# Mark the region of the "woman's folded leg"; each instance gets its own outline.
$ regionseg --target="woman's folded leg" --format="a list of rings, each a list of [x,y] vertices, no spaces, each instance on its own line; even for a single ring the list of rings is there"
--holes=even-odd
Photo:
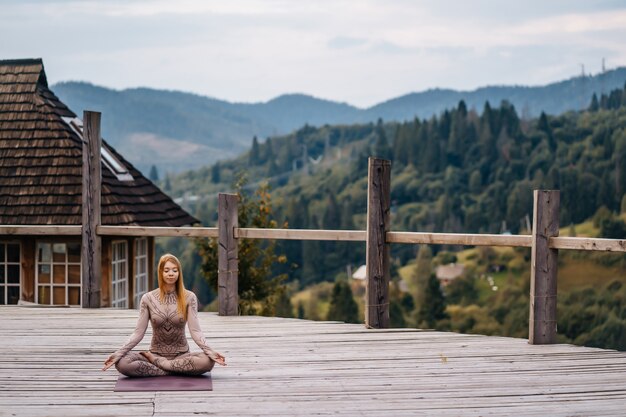
[[[196,352],[192,353],[186,353],[178,356],[172,359],[168,359],[164,357],[154,354],[149,355],[144,353],[146,357],[150,358],[152,363],[164,371],[170,373],[188,375],[199,375],[211,371],[215,363],[215,362],[202,352]]]
[[[149,362],[145,357],[138,353],[130,351],[115,364],[117,370],[122,374],[131,377],[138,377],[159,376],[168,375],[168,372]]]

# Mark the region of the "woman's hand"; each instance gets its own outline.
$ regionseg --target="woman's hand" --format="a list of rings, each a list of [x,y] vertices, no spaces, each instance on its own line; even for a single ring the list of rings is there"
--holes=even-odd
[[[208,354],[209,357],[215,362],[220,365],[225,366],[226,366],[225,357],[221,354],[215,351],[211,350]]]
[[[108,359],[104,362],[104,366],[101,371],[105,371],[115,364],[118,360],[119,359],[115,357],[115,354],[111,354]]]

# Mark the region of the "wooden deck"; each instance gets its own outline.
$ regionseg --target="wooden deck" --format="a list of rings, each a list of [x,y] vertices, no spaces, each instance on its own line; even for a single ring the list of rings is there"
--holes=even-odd
[[[220,317],[211,313],[200,313],[204,332],[213,347],[227,356],[228,367],[216,367],[212,374],[214,390],[210,392],[172,392],[116,393],[112,391],[118,375],[116,370],[100,371],[104,359],[124,342],[134,327],[137,312],[111,309],[92,310],[2,306],[0,313],[0,416],[173,416],[198,415],[243,416],[341,415],[352,416],[395,416],[436,415],[440,416],[531,415],[624,415],[626,408],[626,353],[567,345],[531,346],[525,340],[405,329],[389,330],[367,330],[361,325],[261,317]],[[148,348],[149,333],[138,348]],[[190,340],[192,350],[198,347]]]

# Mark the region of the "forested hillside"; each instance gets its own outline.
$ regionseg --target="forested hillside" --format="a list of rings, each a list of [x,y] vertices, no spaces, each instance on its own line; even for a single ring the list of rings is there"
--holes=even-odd
[[[345,126],[304,127],[289,135],[273,138],[262,144],[253,138],[251,150],[240,158],[195,171],[190,171],[167,181],[174,196],[193,195],[210,204],[213,193],[231,188],[237,172],[246,172],[251,180],[269,179],[283,215],[300,227],[336,228],[344,224],[364,224],[361,216],[365,211],[365,184],[368,155],[391,159],[393,163],[392,183],[393,217],[394,227],[403,230],[498,233],[504,231],[518,233],[532,209],[532,188],[559,188],[562,193],[561,224],[578,223],[590,217],[601,206],[619,212],[626,185],[626,146],[624,90],[620,89],[600,99],[593,98],[588,111],[521,120],[515,107],[504,101],[498,108],[486,103],[480,114],[469,110],[462,100],[457,107],[432,118],[401,123],[385,123]],[[202,212],[207,206],[188,203],[208,222],[215,219]],[[306,205],[308,216],[301,210]],[[342,213],[351,214],[343,220]]]
[[[532,189],[561,189],[561,234],[620,238],[626,235],[626,87],[602,96],[592,98],[586,111],[521,120],[515,107],[505,101],[495,108],[487,103],[480,113],[468,110],[463,102],[435,117],[401,123],[384,123],[344,126],[304,127],[287,136],[275,137],[261,144],[254,138],[250,151],[240,157],[197,171],[190,171],[163,181],[174,195],[187,196],[180,201],[209,226],[216,221],[216,193],[229,191],[240,172],[249,178],[249,193],[266,180],[272,185],[273,212],[279,224],[285,222],[292,228],[361,229],[365,228],[367,159],[371,155],[392,159],[392,230],[498,233],[528,233],[532,211]],[[524,336],[527,328],[529,251],[525,249],[503,251],[486,249],[457,252],[461,248],[432,246],[427,254],[416,255],[415,245],[392,245],[392,275],[399,286],[394,295],[392,318],[395,325],[419,325],[471,332]],[[563,340],[586,344],[626,348],[626,339],[607,342],[606,333],[625,325],[621,301],[597,312],[597,303],[604,303],[609,291],[621,298],[626,264],[623,255],[563,253],[559,288],[566,288],[558,308],[566,310]],[[302,317],[324,318],[327,310],[336,318],[337,306],[331,302],[331,282],[346,280],[346,272],[364,263],[364,244],[343,242],[280,241],[275,250],[288,258],[286,263],[275,266],[275,273],[287,274],[292,301]],[[418,300],[428,299],[429,278],[436,266],[459,261],[467,267],[464,276],[444,291],[443,303],[449,307],[436,314]],[[169,240],[170,249],[186,254],[190,277],[196,277],[195,286],[205,292],[205,302],[210,301],[209,291],[198,272],[199,262],[192,245]],[[581,324],[573,310],[596,311],[595,316]],[[598,330],[608,320],[612,330]],[[337,288],[332,293],[346,294]]]
[[[64,82],[53,85],[52,89],[70,108],[79,113],[86,109],[103,112],[102,123],[103,136],[135,165],[145,173],[160,160],[167,160],[168,164],[161,164],[161,174],[209,165],[217,161],[231,158],[246,150],[255,134],[262,143],[266,137],[286,134],[306,124],[316,126],[375,122],[379,117],[389,122],[428,118],[454,106],[461,100],[465,101],[467,109],[481,111],[485,102],[498,103],[504,99],[515,105],[521,118],[537,116],[543,111],[549,114],[558,114],[570,110],[578,110],[585,106],[589,97],[621,86],[626,76],[626,68],[619,68],[594,76],[577,77],[544,86],[490,86],[471,91],[435,89],[409,94],[363,109],[347,104],[324,100],[301,94],[283,95],[263,103],[234,103],[187,93],[139,88],[117,91],[81,82]]]

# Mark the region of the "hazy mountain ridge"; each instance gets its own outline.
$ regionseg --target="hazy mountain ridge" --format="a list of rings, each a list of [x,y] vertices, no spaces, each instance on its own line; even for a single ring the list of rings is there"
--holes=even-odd
[[[260,138],[288,133],[306,124],[310,125],[367,123],[378,119],[403,121],[415,118],[428,118],[456,105],[462,98],[470,109],[482,110],[485,101],[497,106],[503,99],[511,102],[523,117],[537,116],[543,111],[550,114],[557,114],[586,107],[592,94],[600,94],[623,86],[626,79],[626,68],[619,68],[591,77],[577,77],[544,86],[533,87],[515,86],[499,86],[485,87],[470,91],[459,91],[448,89],[433,89],[418,93],[412,93],[363,109],[351,105],[318,98],[303,94],[285,94],[263,103],[235,103],[190,93],[142,88],[114,90],[83,82],[64,82],[53,85],[52,89],[67,105],[81,116],[84,109],[102,111],[102,135],[136,166],[146,172],[152,164],[159,165],[159,158],[171,162],[161,170],[177,171],[204,166],[219,160],[232,157],[248,149],[254,134]],[[172,152],[171,146],[163,146],[177,141],[201,145],[193,152]],[[146,137],[162,145],[161,151],[147,150],[146,140],[137,140]]]

